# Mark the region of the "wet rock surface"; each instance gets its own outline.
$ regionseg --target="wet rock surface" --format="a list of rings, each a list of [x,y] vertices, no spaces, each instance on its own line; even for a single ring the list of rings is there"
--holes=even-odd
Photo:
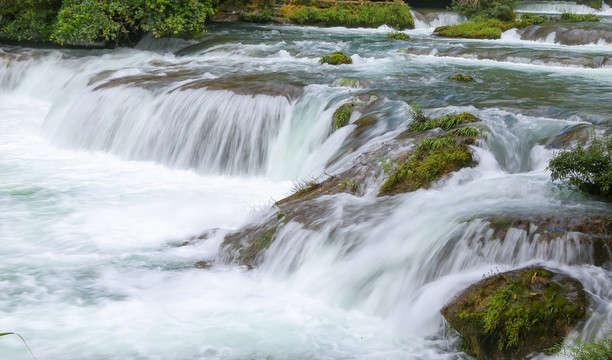
[[[527,359],[531,353],[543,352],[562,342],[564,338],[585,316],[589,301],[581,283],[577,280],[566,275],[542,268],[532,267],[496,274],[472,285],[462,292],[442,309],[442,313],[451,326],[465,338],[464,349],[480,359]]]

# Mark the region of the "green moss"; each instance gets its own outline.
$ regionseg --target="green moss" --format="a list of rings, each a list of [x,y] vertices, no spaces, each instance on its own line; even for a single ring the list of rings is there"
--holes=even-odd
[[[438,36],[456,38],[485,39],[500,39],[502,32],[510,29],[514,27],[514,22],[508,21],[503,21],[496,19],[488,19],[486,20],[478,20],[469,22],[465,22],[455,25],[438,27],[434,30],[434,34]]]
[[[354,192],[358,190],[359,189],[359,185],[356,181],[349,179],[347,179],[338,184],[338,187],[343,190],[346,190],[350,192]]]
[[[475,80],[472,76],[459,74],[455,74],[448,77],[449,80],[464,82],[474,82]]]
[[[295,9],[290,9],[293,11],[285,11],[286,17],[290,20],[301,25],[317,25],[334,26],[357,27],[378,27],[385,24],[392,27],[402,29],[414,27],[414,21],[410,12],[410,7],[402,3],[367,3],[365,4],[340,4],[326,8],[303,7]]]
[[[358,79],[346,78],[340,78],[337,83],[339,86],[356,88],[360,87],[360,82]]]
[[[566,13],[562,13],[561,16],[561,20],[565,22],[599,22],[600,18],[596,15],[592,14],[580,14]]]
[[[443,117],[433,119],[425,118],[425,120],[418,121],[418,120],[412,122],[409,127],[409,131],[418,132],[436,128],[441,128],[444,130],[449,130],[461,124],[466,123],[474,122],[478,121],[478,118],[472,114],[468,113],[463,113],[461,114],[450,114],[442,116]]]
[[[333,123],[333,131],[343,127],[349,124],[349,121],[353,111],[353,107],[360,104],[359,103],[351,102],[352,103],[347,103],[340,106],[334,113],[332,117]]]
[[[389,32],[391,33],[387,33],[387,38],[391,40],[401,40],[405,41],[410,40],[410,36],[408,34],[400,32]]]
[[[352,58],[344,53],[339,51],[335,51],[332,55],[326,55],[322,56],[318,63],[323,64],[338,65],[343,64],[352,64]]]
[[[452,322],[465,330],[469,328],[471,332],[480,333],[484,335],[481,340],[481,347],[483,339],[489,339],[489,345],[495,347],[501,353],[519,351],[526,342],[540,342],[548,348],[563,341],[563,335],[551,329],[563,323],[567,326],[584,315],[584,309],[581,305],[571,302],[563,295],[566,291],[563,285],[551,280],[553,274],[546,269],[531,269],[517,273],[510,278],[498,276],[491,279],[482,291],[473,293]],[[472,349],[479,347],[472,342],[471,336],[465,336]]]
[[[429,185],[434,181],[445,175],[468,165],[472,162],[472,156],[467,145],[462,143],[456,144],[454,137],[440,137],[436,139],[426,139],[421,141],[412,155],[402,164],[388,163],[385,166],[388,177],[381,187],[379,195],[391,194],[398,192],[410,192]]]

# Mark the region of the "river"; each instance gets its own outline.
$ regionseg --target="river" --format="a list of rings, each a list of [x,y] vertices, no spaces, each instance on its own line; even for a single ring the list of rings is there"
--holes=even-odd
[[[427,19],[423,14],[409,41],[386,41],[387,28],[359,29],[213,23],[203,42],[145,39],[134,49],[100,50],[54,50],[0,45],[0,331],[20,332],[39,359],[143,359],[383,359],[446,360],[467,358],[456,349],[457,337],[447,332],[439,309],[461,290],[487,274],[537,264],[567,273],[581,280],[592,299],[593,316],[573,338],[606,333],[605,324],[612,322],[612,270],[579,262],[580,245],[560,240],[554,250],[525,241],[480,243],[466,236],[477,229],[484,215],[555,213],[595,210],[612,213],[612,206],[554,186],[545,167],[554,150],[545,145],[571,128],[594,125],[605,131],[612,116],[612,43],[601,37],[580,45],[564,45],[549,34],[526,39],[512,29],[499,40],[444,39],[432,36],[433,26],[460,21],[456,15],[445,14]],[[330,134],[332,112],[356,94],[375,94],[385,102],[375,110],[378,123],[369,139],[370,148],[382,144],[389,135],[405,128],[410,103],[422,104],[430,115],[468,111],[480,117],[491,132],[474,150],[479,166],[463,169],[435,187],[381,200],[373,190],[361,197],[344,194],[328,197],[329,211],[321,213],[322,225],[317,231],[288,224],[256,270],[218,262],[210,269],[193,268],[196,261],[216,259],[224,234],[262,216],[273,202],[290,194],[293,182],[336,172],[349,165],[350,158],[328,167],[353,125]],[[18,338],[1,337],[0,358],[14,360],[31,358]],[[353,65],[318,65],[319,56],[337,50],[352,55]],[[451,82],[446,77],[458,73],[474,76],[476,83]],[[181,247],[185,240],[210,229],[208,240]],[[360,88],[340,86],[341,78],[359,78]],[[603,21],[596,30],[612,32],[612,22]]]

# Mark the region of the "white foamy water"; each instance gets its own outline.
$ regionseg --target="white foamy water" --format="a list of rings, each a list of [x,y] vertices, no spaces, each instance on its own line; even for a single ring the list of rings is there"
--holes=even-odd
[[[21,332],[39,359],[145,360],[240,359],[372,359],[453,360],[465,356],[456,349],[457,337],[448,333],[439,309],[461,290],[496,268],[506,270],[539,264],[567,273],[581,280],[592,298],[592,316],[572,337],[602,336],[604,322],[612,320],[612,275],[608,269],[589,265],[593,253],[566,236],[550,244],[533,242],[521,231],[487,243],[476,240],[487,229],[486,216],[596,210],[611,212],[610,205],[555,188],[545,168],[552,151],[543,144],[577,124],[597,123],[610,106],[600,99],[610,90],[609,69],[574,68],[398,54],[399,43],[379,41],[389,29],[316,29],[304,27],[254,26],[222,32],[227,42],[184,50],[185,55],[135,50],[85,52],[5,48],[11,59],[0,58],[0,291],[0,331]],[[342,151],[372,152],[405,128],[408,104],[425,101],[432,116],[467,111],[477,114],[488,128],[486,139],[472,148],[480,165],[462,170],[429,189],[389,198],[343,194],[321,198],[317,228],[287,223],[257,269],[217,263],[210,269],[194,268],[195,262],[217,260],[223,235],[267,214],[271,205],[289,193],[293,179],[321,176],[358,164],[357,155],[334,159]],[[358,142],[345,143],[356,124],[331,133],[331,116],[342,103],[367,101],[352,96],[376,94],[378,100],[362,114],[379,120],[357,140],[367,143],[356,149]],[[339,48],[354,54],[354,65],[336,67],[317,64],[319,53]],[[0,359],[28,359],[28,354],[19,338],[1,337]],[[484,52],[495,42],[464,42],[441,40],[422,36],[416,44],[429,47],[470,46]],[[293,96],[250,93],[252,84],[285,84]],[[480,80],[477,84],[454,84],[445,79],[451,73],[467,70]],[[240,90],[206,88],[210,81],[230,82]],[[361,87],[332,86],[343,78],[359,78]],[[207,231],[207,240],[180,247],[189,238]],[[539,83],[558,92],[539,99]],[[165,49],[149,40],[143,47]],[[559,52],[559,46],[539,50]]]

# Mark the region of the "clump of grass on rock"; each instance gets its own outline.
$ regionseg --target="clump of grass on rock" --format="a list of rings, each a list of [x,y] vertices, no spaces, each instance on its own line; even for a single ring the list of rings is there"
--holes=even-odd
[[[318,63],[323,64],[338,65],[343,64],[352,64],[352,58],[348,55],[340,51],[336,51],[331,55],[326,55],[322,56]]]

